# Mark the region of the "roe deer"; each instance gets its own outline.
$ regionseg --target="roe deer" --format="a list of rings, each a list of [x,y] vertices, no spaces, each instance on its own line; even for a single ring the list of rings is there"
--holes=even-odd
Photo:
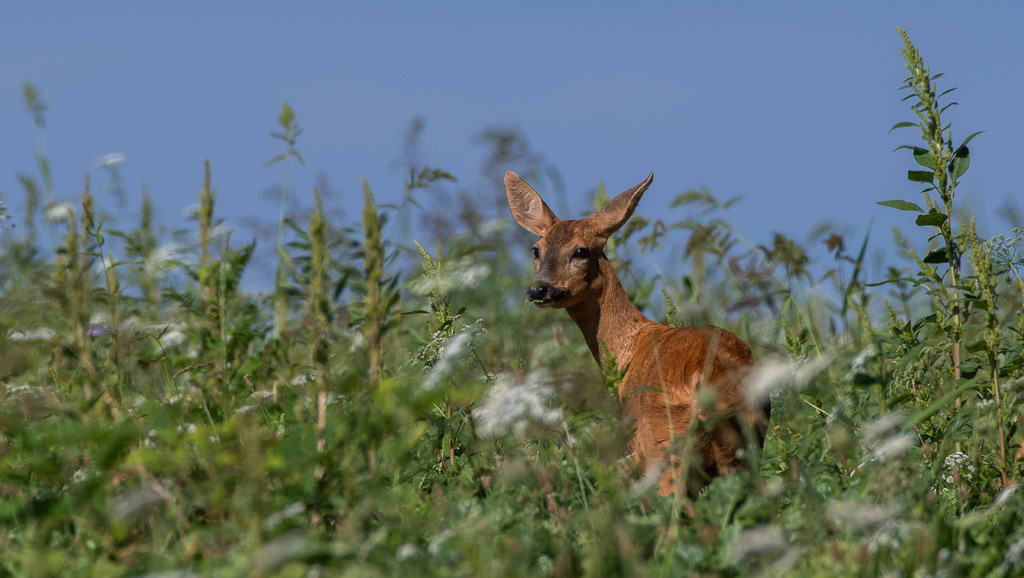
[[[560,221],[534,189],[510,170],[504,180],[508,203],[513,217],[526,230],[540,237],[533,249],[536,278],[526,296],[540,307],[564,308],[577,325],[599,366],[608,353],[625,373],[618,390],[624,414],[636,429],[627,445],[646,472],[666,458],[669,463],[658,482],[658,493],[664,496],[678,490],[694,492],[705,486],[709,478],[741,469],[761,452],[770,412],[770,401],[758,408],[745,401],[741,387],[753,361],[749,346],[735,334],[714,326],[670,328],[650,320],[631,302],[603,250],[608,238],[628,221],[642,195],[653,180],[653,172],[645,181],[615,197],[586,219]],[[697,435],[690,443],[704,472],[690,470],[685,480],[680,479],[681,460],[670,451],[674,442],[692,431]],[[745,431],[756,434],[756,456],[743,455]],[[708,400],[698,404],[698,392],[709,391]],[[690,428],[695,417],[701,422]]]

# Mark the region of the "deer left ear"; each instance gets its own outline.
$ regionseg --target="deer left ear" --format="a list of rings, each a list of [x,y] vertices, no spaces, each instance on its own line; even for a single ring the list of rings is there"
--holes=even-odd
[[[643,194],[653,181],[653,172],[645,181],[618,195],[609,201],[598,211],[587,219],[592,222],[599,235],[606,239],[627,222],[631,216]]]

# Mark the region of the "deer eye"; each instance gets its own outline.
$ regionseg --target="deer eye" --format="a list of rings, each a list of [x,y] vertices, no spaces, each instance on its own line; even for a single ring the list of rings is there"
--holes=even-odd
[[[589,254],[589,250],[585,247],[581,247],[576,249],[573,255],[573,259],[584,259],[588,258]]]
[[[538,259],[539,259],[539,250],[537,247],[533,247],[532,250],[533,256],[535,260]]]

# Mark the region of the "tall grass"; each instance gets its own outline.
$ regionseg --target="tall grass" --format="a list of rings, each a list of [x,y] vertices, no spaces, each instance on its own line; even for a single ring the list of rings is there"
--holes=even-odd
[[[56,242],[53,257],[43,257],[32,226],[4,229],[0,287],[0,575],[293,575],[1018,575],[1024,571],[1024,371],[1024,230],[981,240],[972,221],[955,222],[954,192],[969,165],[968,138],[954,146],[934,76],[904,34],[912,110],[925,144],[908,146],[917,165],[908,178],[925,186],[926,209],[906,199],[882,203],[917,214],[915,223],[938,234],[902,235],[911,257],[874,284],[865,275],[865,238],[850,252],[840,232],[823,229],[817,249],[792,240],[798,232],[781,230],[756,247],[743,247],[721,210],[731,205],[706,190],[682,193],[660,219],[637,215],[607,247],[637,306],[673,324],[717,323],[749,340],[761,367],[749,386],[773,395],[771,427],[759,472],[717,479],[701,494],[659,499],[626,459],[613,367],[598,368],[567,318],[522,308],[529,242],[497,204],[474,205],[466,195],[463,212],[449,221],[455,179],[443,170],[411,164],[402,208],[380,207],[364,181],[360,220],[347,226],[329,222],[318,190],[304,223],[280,220],[295,233],[288,245],[280,235],[275,294],[250,295],[241,281],[256,245],[234,243],[217,215],[211,167],[195,168],[199,202],[192,246],[174,246],[146,208],[134,230],[111,230],[94,208],[87,176],[81,197],[47,202],[40,225]],[[493,129],[488,163],[541,172],[549,169],[519,136]],[[446,233],[428,241],[383,233],[401,210]],[[29,213],[13,220],[33,223],[49,161],[22,179]],[[26,90],[26,105],[41,131],[44,106],[36,89]],[[821,268],[836,300],[805,290]],[[652,273],[655,252],[682,260]],[[296,125],[282,113],[283,136]],[[831,261],[812,261],[823,248]]]

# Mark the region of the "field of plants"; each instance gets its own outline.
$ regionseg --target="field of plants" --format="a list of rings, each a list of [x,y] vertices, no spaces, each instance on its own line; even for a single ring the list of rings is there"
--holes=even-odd
[[[793,240],[808,231],[779,231],[758,246],[745,246],[722,213],[732,203],[704,190],[679,194],[669,208],[643,205],[605,249],[631,298],[649,317],[671,325],[719,324],[749,342],[760,367],[748,386],[771,392],[774,409],[759,471],[715,479],[701,494],[660,498],[626,457],[615,366],[597,367],[577,329],[563,312],[538,310],[522,300],[533,273],[528,259],[534,238],[512,222],[497,178],[492,199],[456,197],[445,169],[409,163],[402,207],[378,206],[370,183],[363,183],[361,216],[347,226],[328,218],[319,191],[288,192],[288,173],[301,159],[301,130],[296,113],[285,103],[279,121],[282,208],[272,291],[254,295],[241,280],[254,266],[255,244],[236,241],[216,211],[217,166],[195,167],[198,208],[190,231],[170,231],[156,222],[148,197],[138,222],[117,230],[95,205],[87,176],[80,197],[55,199],[46,154],[22,176],[25,212],[0,211],[0,576],[546,576],[551,575],[1024,576],[1024,222],[993,238],[981,238],[955,196],[970,167],[969,141],[940,118],[952,101],[905,34],[906,84],[907,117],[892,128],[907,141],[905,199],[872,199],[906,216],[906,228],[894,240],[886,279],[867,278],[866,242],[828,229],[818,236],[829,258],[812,262],[812,248]],[[513,168],[542,190],[547,174],[515,132],[486,131],[494,174]],[[26,83],[24,103],[42,133],[46,108],[41,91]],[[288,193],[315,199],[307,220],[285,219]],[[417,221],[416,233],[383,235],[403,219]],[[616,192],[597,187],[595,209]]]

